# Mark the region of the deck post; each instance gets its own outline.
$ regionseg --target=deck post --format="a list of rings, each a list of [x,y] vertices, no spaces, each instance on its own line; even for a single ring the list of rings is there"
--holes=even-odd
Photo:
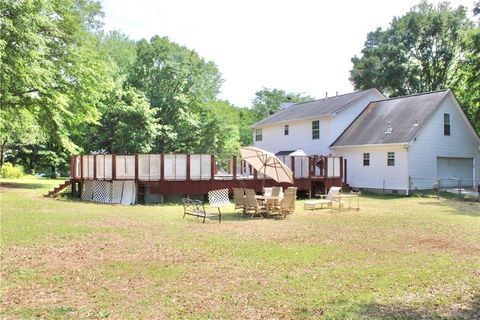
[[[70,178],[75,178],[75,165],[76,161],[75,160],[75,156],[71,156],[70,163]]]
[[[138,181],[139,177],[139,169],[138,162],[139,164],[138,158],[138,154],[135,154],[135,180]]]
[[[80,178],[83,179],[83,171],[84,173],[83,166],[83,157],[85,156],[81,155],[80,156]]]
[[[96,180],[97,178],[97,163],[96,161],[97,155],[94,155],[93,158],[93,179]]]
[[[160,167],[160,180],[163,181],[164,179],[164,155],[162,152],[161,156]]]
[[[114,154],[112,154],[112,180],[116,180],[116,155]]]
[[[347,181],[347,160],[345,157],[344,162],[344,180],[345,184],[349,183]]]
[[[343,182],[343,156],[341,156],[340,159],[340,169],[339,171],[342,182]]]
[[[187,163],[186,170],[186,180],[189,181],[191,180],[191,176],[190,178],[191,172],[191,158],[190,154],[187,154],[186,157],[186,165]]]
[[[232,159],[232,168],[233,180],[236,180],[237,176],[237,157],[235,154]]]
[[[308,173],[308,178],[312,178],[310,177],[314,176],[314,169],[313,165],[314,161],[313,161],[311,156],[309,157],[308,168],[309,168]]]
[[[292,156],[291,158],[291,162],[293,175],[293,179],[295,179],[295,157]]]
[[[213,155],[211,155],[211,178],[212,182],[214,180],[215,172],[215,156]]]

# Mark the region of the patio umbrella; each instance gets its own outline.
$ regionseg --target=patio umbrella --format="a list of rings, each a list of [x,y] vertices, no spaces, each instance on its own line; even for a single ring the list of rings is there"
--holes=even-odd
[[[269,176],[277,182],[284,182],[293,184],[293,171],[289,168],[272,153],[252,146],[240,148],[241,157],[244,160],[255,168],[259,172],[263,172],[264,176],[264,183],[265,181],[265,176]]]

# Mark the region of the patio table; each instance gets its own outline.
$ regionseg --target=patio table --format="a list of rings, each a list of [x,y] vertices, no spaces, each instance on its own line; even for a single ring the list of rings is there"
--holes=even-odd
[[[268,216],[272,207],[274,207],[275,202],[276,202],[280,201],[283,197],[282,196],[262,195],[256,195],[255,197],[257,201],[265,201],[266,203],[267,216]]]

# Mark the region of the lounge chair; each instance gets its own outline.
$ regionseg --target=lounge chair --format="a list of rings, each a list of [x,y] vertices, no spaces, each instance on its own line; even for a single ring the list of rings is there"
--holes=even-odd
[[[246,204],[245,211],[247,213],[254,211],[253,212],[251,216],[252,217],[255,215],[261,215],[262,212],[266,211],[266,207],[262,205],[263,206],[260,205],[255,197],[255,191],[252,189],[245,189],[246,200]]]
[[[327,195],[322,195],[320,199],[309,200],[305,201],[304,205],[304,209],[316,209],[319,205],[321,209],[322,208],[324,204],[330,207],[332,211],[334,202],[338,202],[338,197],[340,193],[341,189],[341,187],[331,187]]]
[[[246,203],[245,193],[243,188],[233,188],[233,194],[234,198],[235,210],[242,209],[243,213],[245,213]]]

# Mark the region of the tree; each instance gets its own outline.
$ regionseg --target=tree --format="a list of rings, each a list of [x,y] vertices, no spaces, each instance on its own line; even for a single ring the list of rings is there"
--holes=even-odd
[[[40,127],[36,124],[33,116],[24,110],[21,110],[17,113],[8,112],[4,110],[0,110],[0,167],[3,166],[5,157],[9,157],[15,149],[23,146],[32,145],[39,143],[41,139]]]
[[[198,144],[199,136],[194,134],[200,130],[202,124],[199,111],[202,105],[215,100],[221,83],[221,76],[214,62],[207,62],[195,52],[177,44],[164,37],[154,36],[150,41],[142,40],[137,43],[137,58],[128,79],[129,84],[143,92],[149,100],[152,107],[156,112],[156,122],[159,126],[159,133],[157,137],[155,149],[156,152],[193,152]]]
[[[89,127],[83,135],[83,145],[86,151],[91,152],[100,152],[124,154],[147,153],[151,151],[153,147],[157,133],[157,126],[155,123],[154,111],[151,109],[147,99],[142,93],[133,88],[127,88],[124,90],[121,89],[114,93],[106,103],[107,107],[103,110],[101,118],[98,125]]]
[[[472,26],[472,22],[467,18],[466,10],[463,6],[453,9],[446,3],[441,3],[436,7],[424,1],[414,7],[405,15],[399,18],[394,18],[387,30],[378,29],[368,34],[361,57],[352,57],[353,68],[350,73],[350,79],[354,85],[355,89],[364,89],[376,87],[388,95],[395,96],[442,89],[447,86],[454,72],[455,61],[459,54],[463,32]]]
[[[136,52],[135,41],[131,40],[124,34],[120,31],[115,30],[110,32],[106,35],[101,38],[101,46],[102,50],[106,52],[113,61],[117,67],[119,72],[122,77],[122,81],[126,79],[130,73],[132,67],[135,62],[136,58]]]
[[[456,71],[453,76],[450,84],[461,103],[465,112],[478,132],[480,133],[480,28],[478,23],[477,27],[467,31],[464,36],[461,43],[461,48],[462,54],[459,59],[456,66]],[[477,16],[480,14],[480,2],[477,2],[474,12]]]
[[[256,116],[257,121],[267,117],[275,112],[279,110],[281,103],[286,102],[293,102],[297,103],[311,100],[315,99],[302,93],[296,93],[286,92],[285,90],[277,89],[262,88],[262,90],[256,92],[255,97],[252,101],[253,106],[252,110]]]
[[[77,126],[95,122],[99,118],[98,105],[111,89],[112,84],[110,71],[113,64],[101,52],[98,39],[94,33],[99,30],[101,13],[99,2],[88,0],[28,0],[22,1],[6,0],[0,2],[0,19],[2,23],[2,31],[0,35],[0,104],[3,111],[14,115],[21,111],[30,113],[42,131],[52,143],[73,152],[76,148],[69,135]]]

